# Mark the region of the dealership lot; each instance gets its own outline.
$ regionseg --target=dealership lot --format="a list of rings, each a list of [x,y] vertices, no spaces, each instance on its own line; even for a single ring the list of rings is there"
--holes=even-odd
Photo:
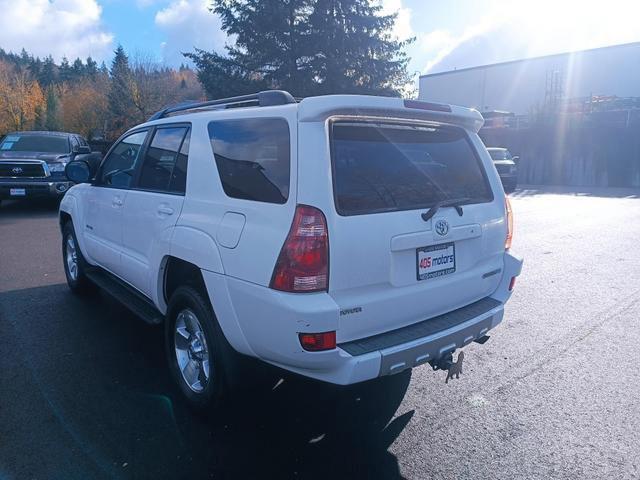
[[[516,226],[513,250],[525,257],[525,265],[502,324],[486,344],[467,347],[462,379],[444,384],[444,374],[425,367],[369,384],[340,388],[285,375],[275,369],[256,367],[257,387],[221,415],[199,418],[188,411],[170,385],[164,360],[161,329],[145,325],[105,295],[83,300],[70,294],[64,282],[56,208],[46,204],[3,203],[0,209],[0,478],[241,478],[602,478],[634,478],[640,476],[640,410],[637,406],[640,393],[637,347],[640,337],[640,191],[611,189],[524,188],[512,195]]]

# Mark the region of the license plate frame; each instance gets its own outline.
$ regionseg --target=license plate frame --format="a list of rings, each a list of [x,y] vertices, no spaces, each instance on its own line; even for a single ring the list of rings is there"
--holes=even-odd
[[[26,196],[26,188],[10,188],[9,191],[10,196],[14,197],[15,196]]]
[[[456,271],[456,255],[454,242],[448,242],[439,244],[420,247],[416,249],[416,275],[418,282],[451,274]],[[439,266],[442,265],[443,268],[433,269],[433,264],[434,260],[438,260]],[[421,266],[422,259],[424,265],[422,268]],[[439,255],[434,257],[434,253]],[[446,258],[442,258],[446,256],[451,258]],[[426,259],[429,259],[428,263]]]

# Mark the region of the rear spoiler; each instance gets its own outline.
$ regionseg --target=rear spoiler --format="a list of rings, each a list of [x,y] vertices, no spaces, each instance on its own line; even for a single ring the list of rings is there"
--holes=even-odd
[[[375,117],[408,119],[429,121],[460,126],[473,130],[477,133],[484,123],[484,119],[479,112],[473,109],[452,105],[440,104],[417,100],[405,100],[397,98],[357,95],[328,95],[328,96],[304,98],[298,105],[298,122],[310,122],[323,121],[332,116],[371,116]]]

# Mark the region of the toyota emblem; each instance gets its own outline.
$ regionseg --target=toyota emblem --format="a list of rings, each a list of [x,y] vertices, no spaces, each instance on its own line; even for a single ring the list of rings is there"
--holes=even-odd
[[[441,236],[445,236],[448,234],[449,230],[449,225],[447,221],[443,219],[439,219],[435,224],[434,228],[436,233]]]
[[[11,173],[18,175],[23,173],[23,168],[21,167],[13,167],[11,171],[13,172]]]

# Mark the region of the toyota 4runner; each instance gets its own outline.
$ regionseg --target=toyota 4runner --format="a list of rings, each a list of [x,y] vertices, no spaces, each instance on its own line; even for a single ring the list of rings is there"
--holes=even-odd
[[[86,161],[71,162],[65,170],[77,184],[68,191],[60,206],[64,267],[69,287],[78,294],[100,286],[150,323],[164,323],[167,360],[174,380],[191,404],[202,407],[222,397],[232,384],[233,360],[238,352],[303,375],[338,384],[352,384],[429,363],[436,369],[451,365],[451,353],[475,340],[485,343],[487,332],[499,324],[523,262],[511,253],[512,211],[491,159],[477,133],[483,122],[479,112],[461,107],[392,98],[346,95],[333,95],[296,100],[285,91],[268,91],[257,94],[167,108],[120,137],[95,172]]]

